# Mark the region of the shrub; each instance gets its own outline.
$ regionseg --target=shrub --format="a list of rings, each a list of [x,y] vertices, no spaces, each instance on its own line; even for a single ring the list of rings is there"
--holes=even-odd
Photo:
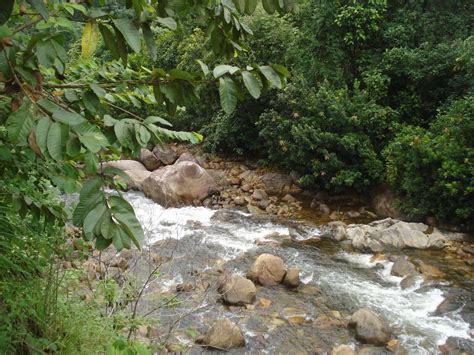
[[[469,96],[463,99],[455,101],[445,110],[437,115],[436,119],[428,129],[408,126],[401,128],[393,142],[389,145],[385,151],[388,181],[391,185],[402,198],[401,206],[404,211],[413,216],[419,217],[433,215],[442,220],[452,223],[467,222],[472,224],[474,217],[474,142],[474,96]]]

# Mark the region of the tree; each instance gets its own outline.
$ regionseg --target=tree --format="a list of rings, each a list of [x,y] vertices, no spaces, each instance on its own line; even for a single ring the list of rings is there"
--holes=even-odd
[[[127,154],[137,155],[148,143],[159,144],[170,138],[198,143],[202,138],[198,133],[172,131],[169,121],[157,116],[140,117],[116,103],[116,98],[141,102],[165,108],[168,114],[173,115],[177,109],[199,98],[196,94],[197,85],[218,85],[221,106],[227,114],[235,110],[238,101],[244,99],[244,88],[256,99],[262,91],[272,87],[282,88],[288,74],[286,69],[278,65],[248,65],[245,69],[223,63],[210,70],[204,62],[197,60],[202,69],[200,73],[152,67],[136,71],[126,69],[130,54],[148,55],[152,60],[156,57],[155,33],[159,26],[174,31],[179,29],[181,20],[190,14],[202,18],[206,24],[206,34],[213,51],[232,59],[244,50],[242,40],[253,33],[241,16],[250,15],[257,9],[257,0],[150,0],[88,0],[69,2],[57,0],[4,0],[0,5],[0,107],[2,114],[0,136],[0,169],[2,176],[26,180],[32,172],[49,183],[41,185],[35,193],[11,183],[0,187],[0,201],[5,204],[12,204],[23,215],[32,215],[36,221],[63,223],[67,217],[59,205],[44,204],[42,197],[53,184],[65,192],[80,191],[80,200],[72,215],[75,226],[83,227],[85,240],[95,241],[95,247],[101,250],[112,244],[118,249],[129,248],[133,242],[139,249],[143,233],[131,207],[121,195],[108,195],[103,187],[116,184],[113,176],[118,175],[127,178],[120,170],[102,167],[102,162],[112,155]],[[81,56],[89,59],[102,42],[114,61],[99,69],[84,66],[74,75],[68,53],[81,32]],[[263,9],[269,13],[291,11],[295,0],[262,0]],[[141,95],[132,97],[128,89],[141,88]]]

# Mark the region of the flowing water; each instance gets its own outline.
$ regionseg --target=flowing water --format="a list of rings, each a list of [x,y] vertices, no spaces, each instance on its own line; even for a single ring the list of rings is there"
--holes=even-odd
[[[245,274],[257,254],[267,252],[281,256],[287,265],[299,266],[302,281],[311,292],[297,292],[288,290],[281,286],[269,288],[258,287],[257,298],[265,297],[273,303],[268,309],[257,307],[253,310],[230,308],[220,304],[215,292],[205,291],[195,297],[181,296],[179,304],[173,308],[162,307],[153,312],[154,298],[145,298],[143,312],[152,314],[171,329],[178,330],[175,340],[185,344],[192,344],[185,330],[193,329],[206,330],[215,318],[226,316],[239,323],[245,333],[247,348],[238,352],[289,353],[326,351],[336,344],[348,343],[357,344],[350,332],[344,327],[334,328],[321,326],[321,320],[330,312],[336,310],[346,317],[360,307],[368,307],[381,314],[388,320],[395,334],[409,354],[435,354],[448,337],[469,338],[470,324],[463,319],[463,307],[446,314],[436,316],[432,314],[444,299],[450,286],[439,284],[421,286],[421,278],[413,288],[402,290],[399,286],[401,279],[390,275],[391,262],[383,261],[377,265],[371,261],[372,255],[343,252],[336,243],[329,248],[318,248],[300,242],[320,234],[319,228],[290,221],[277,221],[262,217],[256,217],[237,211],[215,211],[203,207],[165,208],[144,197],[141,193],[132,192],[124,194],[134,208],[137,215],[146,232],[146,244],[156,252],[166,256],[173,256],[172,260],[162,268],[162,275],[155,285],[150,285],[150,291],[157,288],[164,292],[183,282],[195,282],[198,274],[204,280],[203,273],[211,273],[217,268],[224,268],[238,274]],[[256,242],[261,241],[274,232],[284,235],[292,235],[292,241],[279,247],[257,246]]]

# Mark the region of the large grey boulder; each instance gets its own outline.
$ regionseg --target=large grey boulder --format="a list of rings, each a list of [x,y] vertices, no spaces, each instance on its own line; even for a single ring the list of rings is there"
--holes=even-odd
[[[414,274],[416,270],[415,265],[404,258],[400,256],[394,263],[391,270],[391,275],[397,276],[400,277],[405,277]]]
[[[151,173],[144,165],[137,161],[131,160],[119,160],[115,161],[111,161],[102,163],[102,169],[105,169],[107,167],[115,168],[121,170],[127,174],[131,179],[123,180],[129,189],[140,190],[142,189],[142,183]],[[121,177],[118,179],[122,179]]]
[[[222,298],[227,304],[236,305],[241,305],[250,304],[254,302],[256,298],[256,287],[252,281],[241,276],[232,276],[230,277],[225,277],[221,282],[218,288],[218,291]]]
[[[406,248],[426,249],[431,248],[442,248],[447,241],[463,239],[464,235],[457,233],[442,232],[438,229],[434,228],[422,223],[411,223],[388,218],[367,224],[351,224],[346,227],[346,231],[347,239],[351,240],[354,248],[362,250],[369,250],[375,252],[390,250],[396,250]]]
[[[148,171],[146,167],[141,163],[137,161],[133,160],[118,160],[114,161],[110,161],[102,163],[102,168],[110,167],[119,169],[123,171],[130,170],[137,170]]]
[[[153,171],[159,168],[162,164],[158,159],[154,153],[147,149],[143,148],[142,147],[140,155],[140,159],[143,164],[149,171]]]
[[[210,195],[218,191],[217,184],[207,171],[195,163],[186,161],[176,164],[167,166],[159,169],[151,173],[148,178],[143,181],[142,185],[142,189],[145,194],[156,202],[164,206],[175,207],[190,205],[193,201],[197,200],[201,201]]]
[[[179,154],[169,146],[165,145],[166,146],[157,146],[153,149],[153,153],[160,162],[164,165],[170,165],[174,163],[178,158]]]
[[[245,346],[245,339],[241,330],[238,326],[226,318],[224,318],[215,322],[205,335],[197,338],[196,343],[209,347],[222,350],[226,350]]]
[[[364,308],[357,311],[352,315],[349,326],[355,328],[356,333],[356,337],[359,341],[370,344],[379,346],[386,345],[390,341],[391,335],[391,330],[386,320],[369,309]]]

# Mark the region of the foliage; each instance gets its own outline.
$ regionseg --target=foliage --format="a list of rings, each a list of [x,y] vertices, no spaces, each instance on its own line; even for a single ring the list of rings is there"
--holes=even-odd
[[[472,137],[474,133],[474,96],[469,96],[455,102],[438,114],[436,119],[428,129],[410,126],[402,127],[393,142],[386,148],[388,181],[402,197],[402,207],[410,214],[416,216],[433,215],[440,219],[454,223],[465,221],[471,223],[474,219],[474,207],[472,203],[474,199],[474,145]]]

